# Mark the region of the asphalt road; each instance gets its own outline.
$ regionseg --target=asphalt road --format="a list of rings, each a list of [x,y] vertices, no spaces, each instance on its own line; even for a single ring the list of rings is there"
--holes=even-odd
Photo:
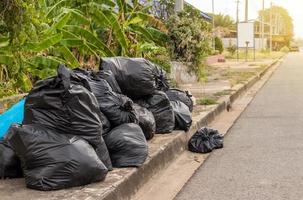
[[[224,143],[225,147],[221,150],[216,150],[194,175],[177,196],[175,200],[289,200],[303,200],[303,53],[294,53],[288,55],[283,63],[272,76],[268,82],[259,92],[255,98],[229,132],[225,139]]]

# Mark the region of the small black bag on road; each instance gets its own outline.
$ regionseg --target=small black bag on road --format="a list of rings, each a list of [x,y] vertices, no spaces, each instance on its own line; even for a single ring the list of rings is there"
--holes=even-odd
[[[200,153],[208,153],[215,149],[223,148],[223,142],[224,136],[222,135],[216,130],[204,127],[197,131],[188,142],[188,148],[191,152]]]
[[[189,110],[188,106],[187,106],[183,103],[179,101],[171,101],[171,104],[173,108],[175,119],[175,130],[181,130],[188,131],[192,123],[192,120],[191,113]]]
[[[46,191],[51,190],[55,190],[88,184],[94,182],[100,181],[104,179],[108,171],[106,167],[98,157],[93,147],[86,141],[78,137],[61,134],[56,133],[54,130],[48,129],[39,125],[22,125],[24,126],[13,125],[10,129],[7,137],[9,142],[12,146],[16,153],[20,158],[24,172],[25,181],[28,188]]]
[[[128,124],[123,124],[111,130],[104,138],[107,146],[110,153],[111,160],[114,167],[138,167],[142,165],[146,159],[148,154],[148,148],[146,140],[144,135],[139,125],[132,123]]]
[[[156,91],[155,94],[146,97],[136,101],[136,103],[143,107],[147,108],[147,109],[153,113],[156,123],[156,134],[163,134],[172,132],[174,130],[175,124],[174,112],[171,104],[167,96],[164,92],[160,91]]]
[[[13,150],[10,144],[5,140],[0,140],[0,179],[11,178],[18,178],[22,177],[23,174],[20,161],[19,159]]]

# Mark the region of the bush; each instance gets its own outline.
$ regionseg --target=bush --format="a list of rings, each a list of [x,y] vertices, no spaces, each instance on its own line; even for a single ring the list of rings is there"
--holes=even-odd
[[[231,55],[232,56],[234,56],[237,50],[237,46],[236,45],[232,45],[228,47],[227,50]]]
[[[291,50],[286,46],[285,46],[281,48],[280,51],[286,53],[287,53]]]
[[[199,74],[200,68],[204,58],[211,53],[211,47],[209,41],[211,41],[210,27],[209,24],[202,19],[199,12],[193,9],[188,8],[184,11],[170,17],[167,22],[168,34],[170,41],[169,45],[172,58],[178,61],[184,62],[191,63],[191,70],[198,74]]]
[[[218,50],[221,55],[223,51],[224,50],[223,43],[221,39],[222,38],[216,37],[215,38],[215,50]]]

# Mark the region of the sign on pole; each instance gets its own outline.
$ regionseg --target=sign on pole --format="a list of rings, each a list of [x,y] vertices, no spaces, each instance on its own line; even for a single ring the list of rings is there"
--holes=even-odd
[[[254,23],[252,22],[240,22],[242,23],[238,23],[237,31],[238,33],[238,48],[254,48],[255,46],[254,28]]]

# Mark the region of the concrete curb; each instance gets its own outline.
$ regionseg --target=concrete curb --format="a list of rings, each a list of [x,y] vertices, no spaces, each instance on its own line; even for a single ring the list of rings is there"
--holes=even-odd
[[[133,194],[148,180],[154,176],[157,172],[165,167],[179,155],[183,151],[187,148],[187,142],[190,137],[200,128],[207,125],[215,119],[215,117],[225,110],[230,107],[232,103],[248,89],[261,79],[272,66],[276,65],[281,58],[278,59],[255,76],[250,79],[244,85],[236,86],[232,89],[234,90],[230,96],[224,99],[217,105],[207,113],[203,113],[199,120],[193,124],[191,128],[188,132],[184,133],[183,131],[174,132],[175,136],[170,142],[166,144],[152,155],[148,159],[141,167],[137,169],[117,185],[107,192],[102,199],[107,200],[123,200],[130,199]]]

